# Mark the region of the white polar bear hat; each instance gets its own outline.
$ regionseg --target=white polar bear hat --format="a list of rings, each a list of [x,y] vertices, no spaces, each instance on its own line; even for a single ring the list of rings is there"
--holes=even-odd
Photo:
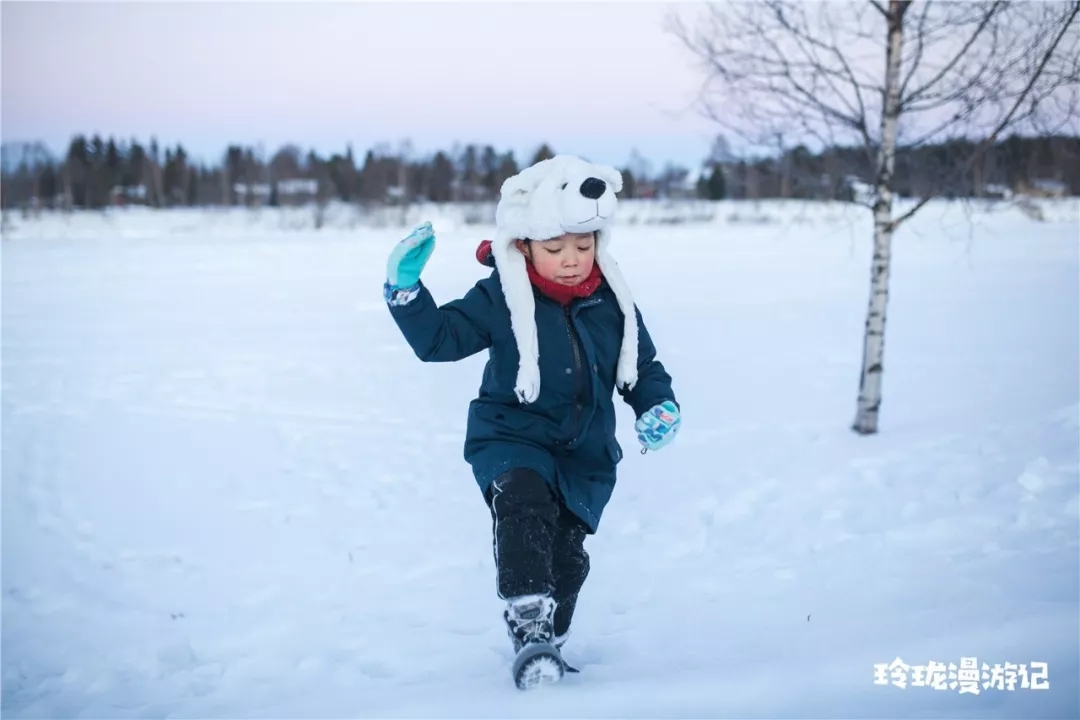
[[[616,193],[622,189],[622,176],[616,169],[591,163],[571,155],[558,155],[527,168],[504,181],[496,213],[496,230],[491,249],[500,277],[520,357],[515,393],[522,402],[531,403],[538,397],[540,386],[538,338],[535,323],[535,300],[526,267],[526,258],[513,246],[516,240],[544,241],[569,233],[596,232],[596,261],[605,279],[613,291],[625,319],[624,330],[616,376],[618,385],[632,390],[637,381],[637,357],[638,339],[636,310],[630,290],[608,248],[611,237],[610,225],[617,206]]]

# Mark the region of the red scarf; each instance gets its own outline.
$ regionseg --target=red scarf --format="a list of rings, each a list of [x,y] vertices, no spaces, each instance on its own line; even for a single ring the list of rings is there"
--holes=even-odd
[[[572,300],[590,296],[600,287],[603,277],[598,264],[594,262],[591,272],[583,281],[573,286],[568,286],[545,279],[539,275],[530,259],[526,255],[526,266],[529,278],[532,284],[546,296],[563,305],[569,305]],[[481,264],[488,266],[494,264],[489,261],[491,253],[491,240],[486,240],[481,243],[476,252],[476,257]]]

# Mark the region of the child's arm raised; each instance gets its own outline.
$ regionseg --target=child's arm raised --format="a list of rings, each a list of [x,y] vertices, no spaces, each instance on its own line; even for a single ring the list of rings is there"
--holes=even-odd
[[[491,343],[489,324],[492,305],[491,298],[483,284],[477,284],[464,297],[438,307],[429,291],[420,281],[420,273],[433,251],[435,239],[430,223],[425,223],[417,228],[396,246],[389,260],[384,296],[391,314],[405,338],[419,359],[425,362],[452,362],[466,358],[489,347]]]

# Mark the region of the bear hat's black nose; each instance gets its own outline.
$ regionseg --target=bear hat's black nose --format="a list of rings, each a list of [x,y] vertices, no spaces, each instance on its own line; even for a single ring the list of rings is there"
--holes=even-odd
[[[585,197],[594,200],[600,198],[604,193],[606,189],[606,183],[601,179],[593,177],[588,177],[582,184],[580,188],[580,194]]]

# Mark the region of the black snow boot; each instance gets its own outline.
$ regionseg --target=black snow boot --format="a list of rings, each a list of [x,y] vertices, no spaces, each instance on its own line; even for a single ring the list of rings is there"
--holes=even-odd
[[[569,630],[564,635],[553,637],[552,643],[560,653],[560,658],[562,655],[562,649],[569,636]],[[580,672],[579,670],[573,667],[566,662],[565,658],[563,658],[563,666],[565,672],[576,673]]]
[[[512,669],[512,675],[518,688],[524,690],[561,681],[566,667],[554,643],[553,622],[555,603],[549,595],[533,595],[509,599],[504,615],[508,634],[513,644],[516,655]]]

